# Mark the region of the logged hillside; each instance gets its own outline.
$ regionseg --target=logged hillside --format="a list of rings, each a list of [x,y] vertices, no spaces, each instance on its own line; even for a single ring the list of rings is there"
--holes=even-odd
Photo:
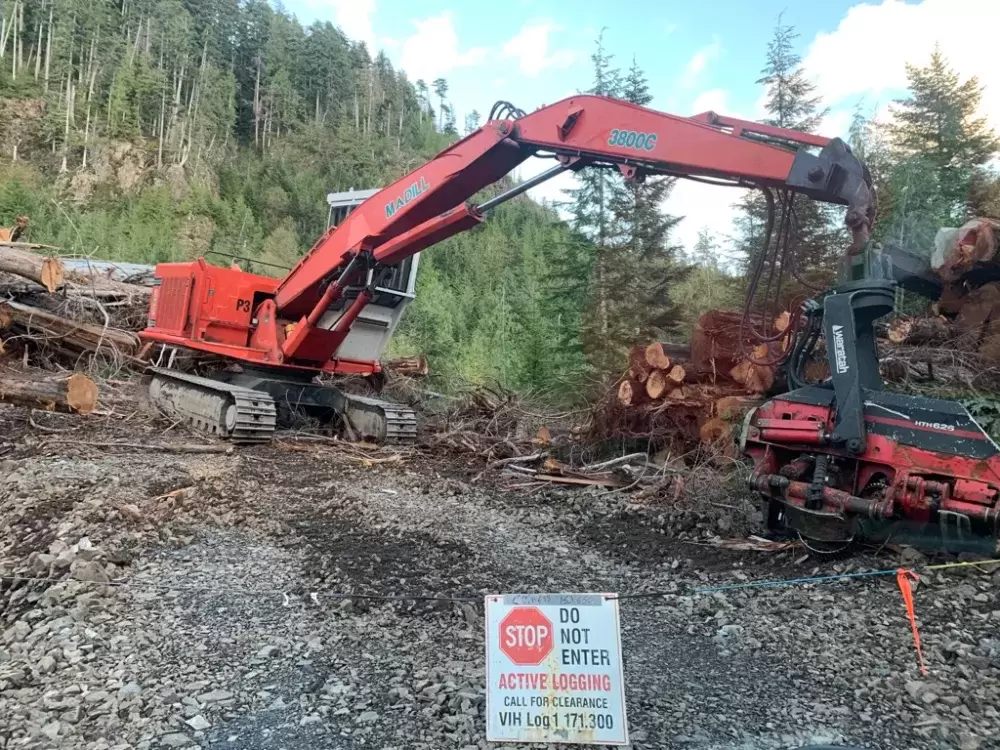
[[[30,240],[58,246],[67,253],[147,263],[207,257],[211,262],[228,263],[233,255],[261,262],[240,264],[260,273],[281,274],[326,228],[326,192],[384,185],[414,168],[458,137],[445,81],[412,82],[382,54],[374,55],[329,23],[306,26],[262,0],[18,0],[0,3],[4,21],[0,71],[0,226],[30,215]],[[553,212],[523,199],[502,207],[487,226],[437,247],[422,263],[417,297],[394,348],[429,354],[442,387],[463,379],[499,379],[511,386],[565,390],[584,367],[578,332],[582,294],[566,294],[564,259],[573,274],[589,271],[572,257],[579,242]]]

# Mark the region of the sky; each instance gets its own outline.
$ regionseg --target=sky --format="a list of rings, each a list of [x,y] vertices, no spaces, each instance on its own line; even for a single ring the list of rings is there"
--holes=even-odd
[[[988,32],[981,36],[975,30],[1000,27],[1000,0],[887,0],[865,3],[837,0],[640,0],[625,4],[603,0],[510,0],[500,3],[459,3],[451,0],[284,0],[284,7],[306,25],[314,20],[335,22],[350,38],[365,41],[370,50],[380,49],[414,81],[445,77],[460,129],[466,114],[474,110],[484,117],[496,100],[507,100],[528,112],[591,87],[593,70],[590,58],[600,32],[615,65],[628,69],[634,60],[646,73],[654,99],[648,106],[676,115],[691,115],[708,110],[746,119],[763,117],[762,88],[755,83],[765,62],[766,47],[779,16],[798,31],[797,48],[806,71],[830,112],[818,131],[823,135],[845,137],[856,106],[885,119],[891,116],[888,104],[906,91],[905,63],[926,64],[935,42],[963,78],[976,74],[986,87],[982,110],[1000,131],[1000,68]],[[731,235],[738,190],[681,180],[664,206],[667,212],[683,217],[675,238],[689,249],[703,227],[724,240]],[[559,200],[575,178],[564,174],[532,190],[536,199]],[[519,169],[524,179],[550,166],[551,162],[531,159]]]

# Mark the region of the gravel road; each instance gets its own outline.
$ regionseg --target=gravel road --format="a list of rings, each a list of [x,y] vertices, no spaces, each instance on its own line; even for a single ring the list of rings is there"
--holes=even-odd
[[[0,531],[0,575],[59,579],[46,582],[6,579],[0,586],[0,748],[229,748],[299,750],[326,748],[485,748],[482,605],[336,598],[339,592],[477,597],[488,592],[555,591],[663,592],[664,596],[621,603],[629,723],[634,747],[697,750],[792,748],[798,744],[845,741],[880,750],[1000,748],[1000,610],[996,574],[973,569],[923,576],[915,597],[929,676],[921,680],[901,599],[892,576],[827,584],[695,594],[698,587],[765,579],[848,572],[900,564],[892,555],[817,562],[796,552],[769,554],[725,551],[705,544],[719,530],[720,516],[627,506],[628,497],[585,489],[527,494],[494,486],[495,476],[471,483],[480,466],[415,451],[350,456],[338,448],[277,444],[215,456],[92,447],[107,440],[191,441],[190,436],[159,436],[149,427],[102,423],[81,434],[71,419],[49,418],[53,429],[77,429],[65,436],[34,432],[11,410],[0,414]]]

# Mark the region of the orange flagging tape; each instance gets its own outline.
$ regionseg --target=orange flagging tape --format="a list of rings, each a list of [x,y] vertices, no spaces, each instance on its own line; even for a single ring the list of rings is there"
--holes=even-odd
[[[902,595],[911,627],[913,638],[922,676],[926,676],[928,672],[923,658],[919,634],[915,616],[913,596],[910,581],[919,581],[919,576],[911,570],[897,569],[897,582]]]

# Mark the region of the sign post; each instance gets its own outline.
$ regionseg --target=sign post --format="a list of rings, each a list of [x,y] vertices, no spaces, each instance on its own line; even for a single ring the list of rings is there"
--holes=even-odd
[[[602,594],[549,594],[541,595],[490,595],[485,600],[486,618],[487,742],[566,743],[612,745],[628,745],[627,723],[624,696],[618,599]]]

